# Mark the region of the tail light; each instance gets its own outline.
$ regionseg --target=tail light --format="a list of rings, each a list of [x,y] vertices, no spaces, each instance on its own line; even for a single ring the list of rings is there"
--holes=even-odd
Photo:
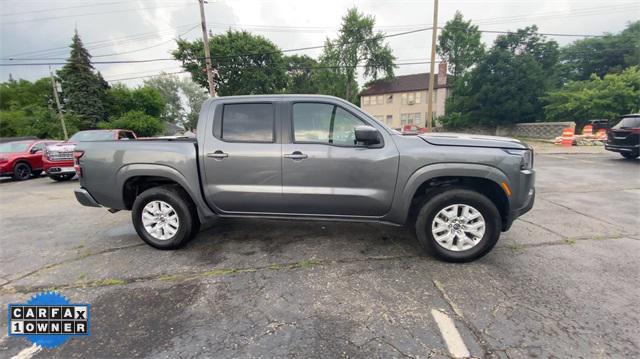
[[[77,150],[73,152],[74,162],[74,168],[78,177],[82,177],[82,168],[81,168],[79,163],[80,159],[84,154],[84,151],[78,150]]]
[[[636,134],[640,134],[640,128],[632,128],[631,131],[632,133]]]

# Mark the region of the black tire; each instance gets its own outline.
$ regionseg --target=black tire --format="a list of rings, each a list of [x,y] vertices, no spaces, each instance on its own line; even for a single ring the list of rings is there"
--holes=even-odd
[[[32,170],[30,165],[27,163],[23,162],[19,162],[14,165],[12,178],[17,181],[21,181],[29,179],[31,175]]]
[[[34,170],[36,171],[32,171],[31,175],[36,178],[40,177],[43,171],[44,170]]]
[[[74,178],[75,177],[75,173],[67,173],[65,174],[50,174],[49,177],[54,180],[59,182],[68,181]]]
[[[487,254],[495,245],[500,235],[500,230],[501,216],[495,204],[487,197],[473,190],[462,188],[452,188],[436,195],[425,201],[419,210],[416,220],[415,226],[417,238],[427,253],[447,262],[467,262],[475,260]],[[455,251],[447,249],[440,245],[435,239],[431,230],[434,219],[441,210],[453,204],[464,204],[472,207],[481,213],[485,223],[485,230],[483,235],[476,245],[467,250]]]
[[[637,152],[625,153],[627,152],[621,152],[620,154],[626,159],[636,159],[640,154]]]
[[[159,249],[167,250],[180,248],[193,238],[198,233],[200,225],[195,206],[186,192],[177,186],[161,186],[148,189],[136,197],[132,209],[132,220],[136,231],[140,238],[153,247]],[[178,216],[179,224],[177,232],[170,238],[162,240],[156,238],[145,229],[142,219],[143,210],[151,201],[163,201],[170,205]]]

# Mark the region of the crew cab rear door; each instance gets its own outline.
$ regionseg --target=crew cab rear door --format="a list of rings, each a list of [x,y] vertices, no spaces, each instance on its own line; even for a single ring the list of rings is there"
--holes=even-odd
[[[209,204],[221,212],[234,213],[278,213],[280,208],[282,187],[281,172],[281,146],[278,135],[280,126],[278,105],[277,101],[223,100],[211,107],[213,111],[213,121],[206,121],[213,124],[205,129],[197,129],[206,131],[203,152],[203,183],[204,193]]]
[[[381,126],[349,106],[340,102],[303,100],[288,102],[286,107],[287,114],[283,116],[283,204],[286,212],[291,214],[358,216],[381,217],[389,211],[393,198],[398,170],[399,154],[394,142]],[[355,127],[365,125],[377,128],[385,140],[374,147],[365,147],[355,144]]]

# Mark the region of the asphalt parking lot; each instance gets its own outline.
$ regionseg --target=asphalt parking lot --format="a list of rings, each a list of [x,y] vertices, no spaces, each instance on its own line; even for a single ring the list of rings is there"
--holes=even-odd
[[[223,220],[201,233],[182,251],[158,251],[142,243],[134,232],[128,211],[111,214],[105,210],[83,207],[76,203],[72,190],[78,182],[56,183],[44,177],[22,183],[7,181],[0,183],[0,305],[25,301],[40,290],[56,289],[73,301],[92,304],[92,336],[72,339],[57,349],[25,352],[31,345],[26,339],[5,336],[0,341],[0,357],[10,357],[20,352],[36,357],[155,357],[159,358],[222,357],[450,357],[461,344],[474,357],[640,357],[640,160],[628,161],[613,153],[594,154],[540,154],[536,159],[538,196],[533,210],[517,221],[488,256],[470,264],[447,264],[422,255],[411,233],[406,229],[367,224],[249,220]],[[459,338],[446,329],[447,320],[452,320]],[[1,315],[0,329],[6,333],[7,317]]]

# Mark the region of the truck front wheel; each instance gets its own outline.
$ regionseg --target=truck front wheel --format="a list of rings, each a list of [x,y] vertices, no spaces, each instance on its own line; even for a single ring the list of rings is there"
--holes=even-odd
[[[485,255],[495,246],[500,234],[500,224],[501,218],[498,210],[493,202],[485,196],[475,191],[462,188],[454,188],[438,194],[423,203],[417,217],[415,226],[417,237],[425,251],[444,261],[455,262],[468,262],[479,258]]]
[[[181,247],[196,235],[199,229],[199,223],[195,207],[188,195],[181,188],[174,186],[161,186],[148,189],[137,196],[132,207],[132,220],[137,234],[148,244],[159,249],[175,249]]]

